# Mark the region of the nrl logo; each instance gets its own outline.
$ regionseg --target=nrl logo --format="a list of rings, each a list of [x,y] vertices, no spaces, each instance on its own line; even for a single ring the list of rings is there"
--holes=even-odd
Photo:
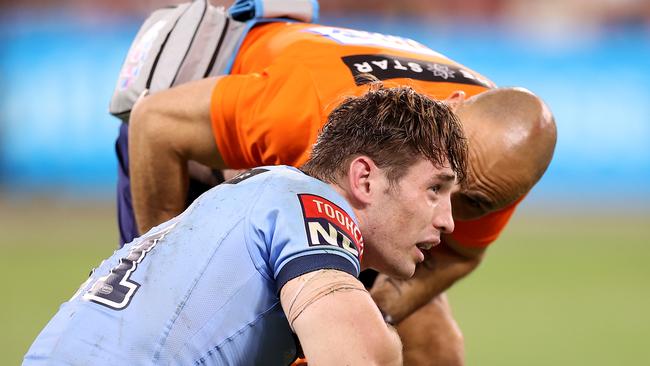
[[[363,239],[360,231],[357,225],[347,212],[332,202],[319,196],[308,194],[298,194],[303,211],[307,236],[310,246],[330,245],[339,247],[347,251],[352,254],[360,260],[363,254]]]

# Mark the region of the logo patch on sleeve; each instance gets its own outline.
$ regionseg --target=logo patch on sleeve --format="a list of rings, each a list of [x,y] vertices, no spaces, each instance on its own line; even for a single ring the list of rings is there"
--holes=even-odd
[[[310,246],[328,245],[332,245],[340,247],[357,257],[361,260],[363,253],[363,239],[360,231],[357,225],[346,211],[335,204],[326,199],[316,195],[306,194],[298,194],[299,199],[302,207],[307,237]]]

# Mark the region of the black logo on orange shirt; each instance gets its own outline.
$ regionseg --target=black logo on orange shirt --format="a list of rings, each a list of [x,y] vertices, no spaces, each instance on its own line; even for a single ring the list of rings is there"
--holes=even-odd
[[[299,199],[302,207],[306,231],[310,246],[331,245],[340,247],[351,253],[361,261],[363,253],[363,239],[360,231],[357,225],[346,211],[328,200],[319,196],[310,194],[298,194]]]
[[[357,85],[362,85],[369,82],[357,76],[364,74],[370,74],[380,80],[385,80],[399,78],[407,78],[424,81],[437,82],[446,82],[475,85],[481,86],[489,88],[494,86],[494,84],[467,69],[454,65],[426,61],[402,57],[378,54],[368,54],[364,55],[355,55],[342,57],[343,63],[348,67],[354,78]]]

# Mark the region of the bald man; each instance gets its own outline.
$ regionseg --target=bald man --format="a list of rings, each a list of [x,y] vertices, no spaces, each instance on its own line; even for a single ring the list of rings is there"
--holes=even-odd
[[[231,75],[192,82],[141,99],[132,112],[128,135],[129,167],[122,166],[127,179],[130,167],[131,190],[138,228],[141,232],[180,213],[187,204],[188,175],[202,176],[194,167],[203,165],[213,169],[238,169],[271,164],[301,165],[307,158],[318,132],[330,110],[347,95],[359,95],[366,91],[362,76],[368,74],[390,85],[407,85],[436,99],[445,100],[453,106],[468,135],[471,159],[468,184],[453,195],[453,207],[457,230],[443,238],[443,244],[421,243],[428,259],[417,271],[413,279],[403,282],[380,276],[372,289],[372,296],[389,321],[396,324],[404,345],[404,363],[410,365],[462,365],[464,361],[462,336],[452,316],[444,291],[456,281],[469,273],[480,263],[486,247],[495,240],[509,219],[518,203],[538,180],[550,162],[555,143],[555,127],[551,113],[539,98],[524,89],[498,89],[485,77],[412,40],[374,33],[294,22],[259,24],[247,35],[236,56]],[[125,198],[120,212],[130,211]],[[121,162],[128,161],[123,143]],[[123,127],[121,139],[126,142],[126,131]]]

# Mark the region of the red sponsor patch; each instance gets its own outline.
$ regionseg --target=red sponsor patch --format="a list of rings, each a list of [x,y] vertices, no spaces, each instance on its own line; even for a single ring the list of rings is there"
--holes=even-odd
[[[341,208],[337,205],[322,197],[310,194],[298,194],[299,199],[303,210],[306,231],[310,246],[325,245],[336,245],[350,252],[361,260],[363,253],[363,238],[358,226],[346,211]]]

